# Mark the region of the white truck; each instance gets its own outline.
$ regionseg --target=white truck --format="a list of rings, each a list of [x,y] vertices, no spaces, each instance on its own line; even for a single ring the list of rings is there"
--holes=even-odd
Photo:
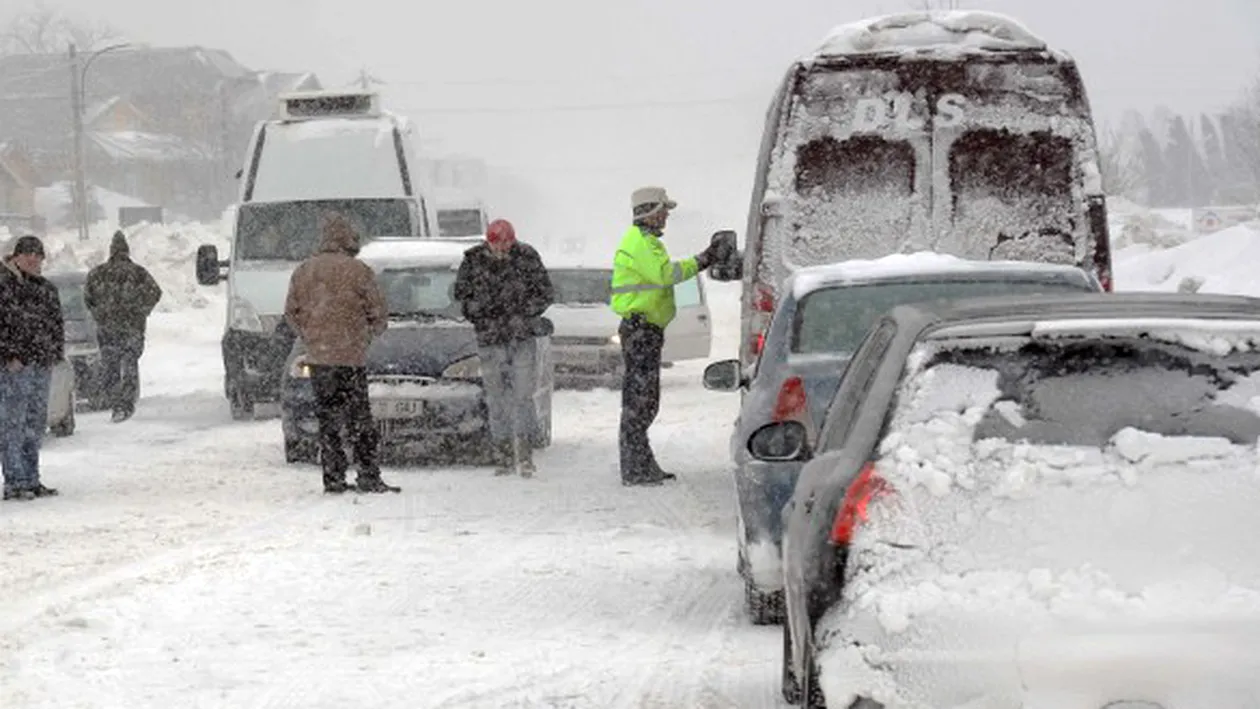
[[[227,281],[227,311],[222,346],[226,393],[234,420],[253,418],[255,403],[278,402],[280,379],[294,337],[282,318],[289,278],[297,265],[318,250],[325,219],[334,212],[350,220],[365,243],[380,237],[433,237],[437,234],[436,217],[414,152],[409,122],[382,109],[376,92],[317,92],[283,94],[278,116],[258,123],[249,142],[245,164],[238,177],[241,181],[238,203],[233,208],[230,257],[222,261],[214,245],[199,246],[196,262],[197,281],[205,286]]]

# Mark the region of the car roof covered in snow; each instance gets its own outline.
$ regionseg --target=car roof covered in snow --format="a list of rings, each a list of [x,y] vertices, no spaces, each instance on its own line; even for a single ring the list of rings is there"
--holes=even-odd
[[[992,12],[967,10],[963,11],[919,11],[894,14],[871,18],[835,27],[808,58],[816,59],[895,54],[920,55],[945,58],[961,58],[970,55],[1000,52],[1027,51],[1043,52],[1048,50],[1048,44],[1020,22],[1006,15]]]
[[[362,247],[358,257],[375,270],[393,270],[415,268],[449,267],[455,270],[463,258],[464,252],[482,241],[482,237],[450,238],[409,238],[403,237],[397,238],[383,237],[372,240]]]
[[[818,289],[892,281],[912,281],[930,277],[935,280],[946,280],[953,276],[973,278],[978,277],[1007,278],[1019,276],[1040,280],[1078,280],[1083,284],[1089,283],[1092,277],[1077,266],[1021,261],[997,261],[969,260],[950,255],[924,251],[908,254],[893,254],[876,259],[847,261],[800,268],[786,280],[785,289],[798,299]]]

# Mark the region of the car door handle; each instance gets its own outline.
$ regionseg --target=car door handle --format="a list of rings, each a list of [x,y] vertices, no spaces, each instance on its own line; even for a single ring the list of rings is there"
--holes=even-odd
[[[702,313],[697,316],[699,320],[703,322],[709,320],[708,315]]]

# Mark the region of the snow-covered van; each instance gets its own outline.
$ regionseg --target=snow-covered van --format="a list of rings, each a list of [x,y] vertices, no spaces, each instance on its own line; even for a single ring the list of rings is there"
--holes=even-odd
[[[1078,265],[1093,273],[1108,291],[1111,287],[1111,258],[1092,112],[1075,62],[1009,17],[986,11],[906,12],[837,27],[813,53],[792,63],[769,108],[754,181],[744,252],[740,360],[747,366],[754,360],[784,279],[798,267],[929,250],[975,260],[1029,260]]]
[[[227,318],[222,342],[226,393],[234,418],[252,418],[255,402],[278,402],[279,384],[293,335],[281,327],[289,277],[298,264],[318,248],[325,219],[334,212],[350,220],[365,241],[381,237],[434,237],[437,222],[415,156],[408,121],[382,110],[376,92],[320,92],[284,94],[278,116],[258,123],[249,143],[237,203],[232,210],[230,259],[221,261],[215,245],[202,245],[197,252],[197,280],[204,286],[227,280]]]

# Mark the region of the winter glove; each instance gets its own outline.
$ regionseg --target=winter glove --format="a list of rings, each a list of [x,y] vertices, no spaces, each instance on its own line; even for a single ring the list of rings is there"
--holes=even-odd
[[[711,265],[717,261],[715,254],[715,244],[710,244],[706,249],[695,256],[696,263],[699,271],[704,271]]]

